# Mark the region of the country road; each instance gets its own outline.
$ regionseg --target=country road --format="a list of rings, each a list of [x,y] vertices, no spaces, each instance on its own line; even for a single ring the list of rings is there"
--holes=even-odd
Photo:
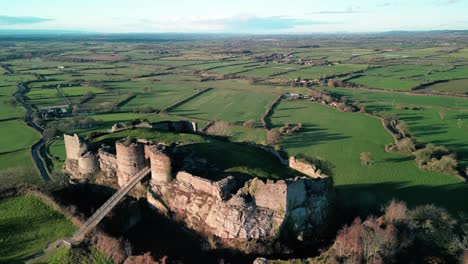
[[[33,109],[29,105],[24,102],[23,95],[26,90],[23,83],[17,84],[17,90],[14,94],[15,99],[21,104],[26,111],[26,115],[25,120],[26,124],[31,127],[37,131],[42,135],[44,129],[33,122],[32,117]],[[44,162],[41,158],[40,149],[46,143],[42,138],[32,146],[31,151],[32,156],[35,163],[44,181],[47,182],[51,180],[51,178],[46,168],[46,164]]]

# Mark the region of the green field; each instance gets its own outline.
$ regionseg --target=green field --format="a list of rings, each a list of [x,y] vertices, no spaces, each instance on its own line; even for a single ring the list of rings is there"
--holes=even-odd
[[[48,244],[53,242],[60,238],[69,236],[75,231],[75,227],[61,214],[55,211],[38,199],[32,196],[27,195],[0,200],[0,263],[22,263],[43,250]]]
[[[284,137],[282,146],[290,154],[304,154],[308,156],[325,160],[331,163],[334,182],[341,201],[345,204],[350,203],[354,205],[368,206],[382,204],[393,198],[401,199],[406,201],[413,206],[418,204],[433,203],[455,210],[468,210],[466,204],[456,202],[459,198],[468,194],[468,187],[457,179],[455,177],[419,170],[413,160],[397,154],[385,152],[384,145],[393,141],[390,135],[382,126],[379,119],[357,113],[343,113],[333,108],[314,103],[302,101],[283,101],[275,110],[271,119],[274,126],[280,127],[287,123],[302,123],[305,129],[298,134]],[[359,158],[360,152],[371,152],[376,162],[369,166],[362,165]]]
[[[353,72],[363,70],[367,68],[367,65],[351,64],[337,64],[339,65],[325,66],[316,66],[300,69],[276,76],[279,78],[283,78],[294,79],[300,77],[304,79],[310,79],[323,77],[325,76],[336,75]]]
[[[463,79],[459,80],[453,80],[446,82],[438,83],[424,88],[424,90],[434,91],[436,92],[455,93],[464,94],[468,94],[468,79]]]
[[[385,77],[364,76],[362,77],[356,78],[349,81],[350,82],[357,85],[367,86],[367,87],[384,89],[391,90],[411,90],[411,88],[415,87],[420,83],[410,79],[404,79]]]
[[[213,89],[173,109],[168,113],[184,116],[212,120],[224,120],[230,122],[243,122],[251,119],[260,120],[261,115],[265,112],[265,108],[274,101],[277,96],[270,94],[264,94],[247,92],[231,91],[229,90]]]
[[[34,143],[39,140],[40,136],[36,131],[29,127],[24,124],[22,120],[13,120],[9,121],[4,121],[0,122],[0,154],[28,148]]]

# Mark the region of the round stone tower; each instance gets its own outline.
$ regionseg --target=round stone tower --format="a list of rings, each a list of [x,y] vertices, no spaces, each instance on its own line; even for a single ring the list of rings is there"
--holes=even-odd
[[[86,152],[85,154],[79,156],[78,159],[78,167],[79,173],[83,175],[90,174],[97,172],[99,169],[99,163],[98,159],[96,155],[90,152]]]
[[[161,145],[151,146],[149,149],[151,168],[151,181],[154,183],[167,183],[171,178],[171,160],[166,151],[165,146]]]
[[[145,167],[147,166],[144,150],[144,145],[135,141],[127,140],[116,142],[116,153],[118,170],[117,171],[118,182],[121,187],[127,184],[129,180]]]

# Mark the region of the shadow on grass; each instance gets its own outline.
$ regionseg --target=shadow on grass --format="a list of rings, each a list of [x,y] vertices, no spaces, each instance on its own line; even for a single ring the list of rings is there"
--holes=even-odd
[[[464,183],[436,186],[421,185],[417,186],[408,186],[408,182],[386,182],[388,183],[365,184],[355,184],[336,186],[339,205],[345,208],[358,210],[360,214],[365,214],[371,212],[376,212],[391,200],[394,199],[406,202],[410,208],[420,205],[427,204],[434,204],[445,208],[453,213],[462,212],[468,212],[468,205],[465,198],[468,194],[468,184]]]
[[[341,134],[335,133],[328,133],[327,130],[328,129],[320,128],[316,125],[312,124],[305,124],[302,131],[301,131],[296,134],[283,137],[283,144],[289,148],[306,147],[333,141],[346,139],[351,137],[345,136]]]

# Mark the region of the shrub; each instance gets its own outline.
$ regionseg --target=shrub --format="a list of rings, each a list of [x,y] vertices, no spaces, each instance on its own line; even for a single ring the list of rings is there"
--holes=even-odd
[[[266,132],[266,139],[268,144],[274,146],[278,144],[280,142],[281,138],[281,134],[279,130],[277,129],[271,129]]]
[[[149,252],[145,253],[145,254],[137,256],[132,256],[126,259],[124,263],[125,264],[159,264],[159,262],[154,260],[150,253]],[[165,263],[165,261],[162,262]]]
[[[458,162],[453,155],[446,155],[444,156],[443,156],[439,159],[435,158],[431,159],[426,165],[423,165],[423,168],[431,171],[438,172],[451,175],[458,175],[458,173],[456,169],[458,165]]]
[[[386,206],[384,213],[384,220],[388,223],[392,223],[392,224],[402,220],[406,218],[408,209],[407,208],[406,204],[404,202],[400,202],[393,200]]]
[[[396,127],[396,128],[403,137],[407,137],[408,136],[410,132],[407,124],[403,121],[399,121],[395,127]]]
[[[396,142],[396,147],[398,152],[408,155],[412,154],[416,149],[416,146],[413,139],[409,138],[404,138]]]
[[[280,133],[285,134],[292,134],[298,132],[302,129],[302,125],[303,124],[299,123],[296,125],[285,124],[283,127],[282,126],[279,130]]]
[[[362,164],[365,165],[369,165],[373,163],[374,162],[373,158],[372,153],[368,152],[361,152],[360,155],[360,159]]]
[[[244,127],[249,128],[255,128],[256,126],[256,121],[252,119],[252,120],[245,121],[243,125]]]
[[[213,125],[208,128],[207,133],[212,135],[221,136],[230,136],[232,135],[229,123],[224,121],[216,121]]]
[[[108,258],[113,260],[116,263],[122,263],[127,257],[125,250],[122,244],[118,239],[102,234],[97,234],[95,237],[93,242],[94,246]]]

